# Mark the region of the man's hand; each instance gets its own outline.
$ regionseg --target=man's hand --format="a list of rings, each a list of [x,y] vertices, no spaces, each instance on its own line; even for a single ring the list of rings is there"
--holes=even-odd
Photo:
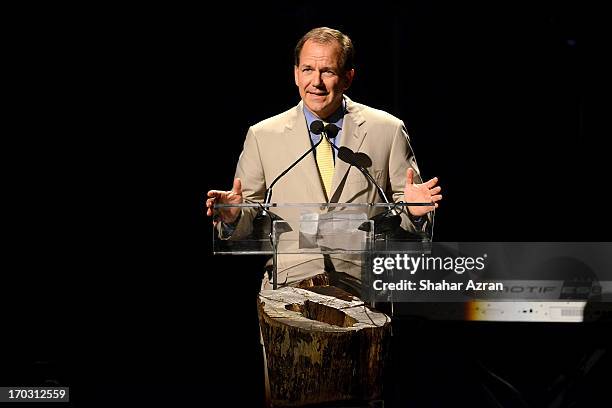
[[[240,213],[240,208],[224,208],[213,211],[213,206],[216,204],[240,204],[243,202],[241,181],[238,177],[234,181],[232,191],[209,190],[207,194],[208,198],[206,202],[207,212],[207,216],[211,216],[215,214],[213,221],[214,226],[220,221],[227,223],[231,223],[235,221]]]
[[[416,217],[425,215],[433,209],[438,207],[438,201],[442,200],[442,195],[440,193],[442,187],[436,186],[439,178],[435,177],[424,183],[420,184],[414,184],[414,171],[412,168],[408,168],[406,182],[404,190],[404,200],[407,202],[433,203],[432,206],[409,206],[408,209],[411,214]]]

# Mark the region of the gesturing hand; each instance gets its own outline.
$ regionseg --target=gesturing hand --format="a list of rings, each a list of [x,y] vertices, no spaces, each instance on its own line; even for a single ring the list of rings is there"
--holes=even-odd
[[[210,190],[207,194],[208,198],[206,202],[207,212],[207,216],[213,216],[213,207],[216,203],[221,204],[239,204],[243,203],[241,180],[237,178],[234,180],[232,190],[230,191]],[[228,223],[234,222],[240,213],[240,208],[223,208],[218,210],[219,220]],[[218,224],[218,220],[216,218],[212,220],[214,225]]]
[[[433,207],[437,208],[439,203],[436,203],[442,199],[442,195],[440,194],[441,187],[435,185],[439,182],[437,176],[424,183],[418,184],[414,184],[414,171],[412,168],[408,168],[407,172],[406,183],[404,189],[404,200],[407,202],[434,203],[430,206],[408,206],[409,212],[414,216],[422,216],[433,210]]]

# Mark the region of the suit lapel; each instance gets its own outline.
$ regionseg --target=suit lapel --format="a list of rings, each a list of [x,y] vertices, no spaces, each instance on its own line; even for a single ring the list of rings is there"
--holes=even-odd
[[[361,114],[358,106],[347,97],[345,96],[347,103],[347,112],[344,117],[341,142],[341,146],[345,146],[355,152],[358,151],[367,133],[365,126],[362,126],[365,120]],[[337,191],[345,178],[350,168],[349,164],[337,158],[332,185],[332,197],[339,198],[341,192]]]
[[[296,106],[294,116],[286,123],[286,146],[288,157],[290,157],[292,162],[303,155],[312,146],[306,124],[306,120],[303,113],[303,102],[302,101]],[[314,193],[315,202],[322,203],[327,201],[319,175],[318,168],[312,153],[304,158],[291,172],[302,172],[301,179],[310,191]],[[291,186],[291,188],[303,190],[305,185],[299,186]]]

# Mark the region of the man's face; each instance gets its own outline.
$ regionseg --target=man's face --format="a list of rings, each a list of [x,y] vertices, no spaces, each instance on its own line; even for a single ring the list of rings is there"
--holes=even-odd
[[[322,119],[329,117],[341,106],[343,93],[350,87],[354,74],[354,70],[342,73],[340,65],[340,47],[337,43],[323,44],[307,40],[300,52],[299,65],[294,68],[295,82],[299,89],[300,96],[309,110]]]

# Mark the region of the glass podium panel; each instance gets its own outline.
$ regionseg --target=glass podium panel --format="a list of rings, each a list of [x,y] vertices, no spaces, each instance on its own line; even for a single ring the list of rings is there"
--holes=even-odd
[[[221,204],[214,206],[217,211],[232,207],[242,209],[241,221],[235,226],[218,225],[213,230],[213,254],[230,255],[242,255],[259,254],[263,255],[308,253],[313,254],[358,253],[374,251],[384,253],[410,253],[416,251],[423,251],[423,245],[431,241],[431,236],[428,232],[416,233],[401,228],[402,214],[407,206],[430,205],[430,203],[376,203],[366,204],[344,203],[310,203],[284,204],[274,203],[265,205],[253,204],[227,205]]]
[[[277,289],[278,256],[287,254],[307,254],[322,255],[341,254],[356,255],[361,258],[362,271],[369,271],[373,257],[388,253],[423,253],[431,241],[431,234],[427,232],[414,232],[402,228],[402,224],[407,225],[407,206],[425,205],[430,207],[431,203],[375,203],[367,204],[345,203],[324,203],[270,204],[249,203],[237,205],[216,205],[214,211],[221,211],[231,208],[240,208],[240,219],[233,225],[218,224],[213,230],[213,250],[214,254],[237,255],[259,254],[272,256],[272,276],[273,288]],[[365,281],[371,279],[370,275],[363,272]]]

